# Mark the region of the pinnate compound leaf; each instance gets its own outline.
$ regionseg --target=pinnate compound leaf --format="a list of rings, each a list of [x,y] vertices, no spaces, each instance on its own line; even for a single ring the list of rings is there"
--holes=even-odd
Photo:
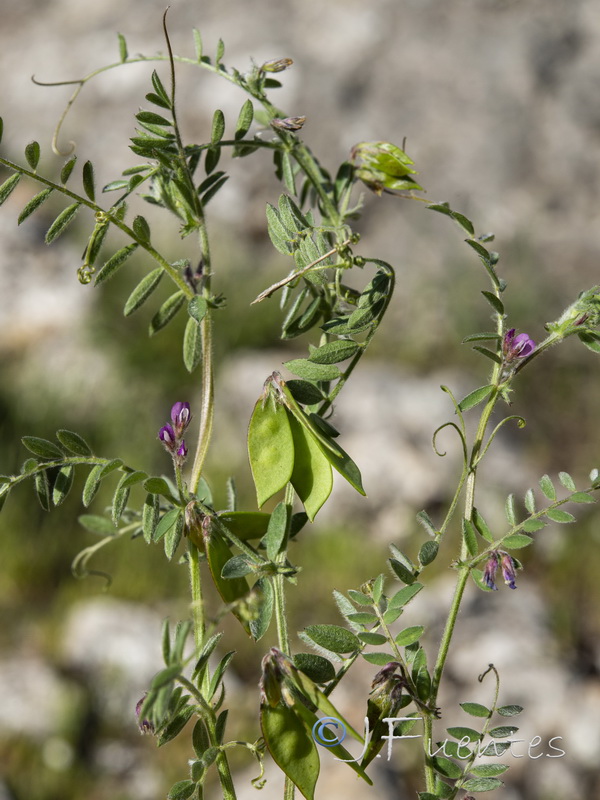
[[[191,373],[198,365],[202,358],[202,343],[201,330],[199,325],[194,318],[190,317],[186,324],[183,341],[183,359],[186,369]]]
[[[248,432],[248,449],[251,468],[257,494],[257,501],[259,509],[271,497],[285,487],[291,478],[294,464],[294,443],[287,411],[283,406],[268,398],[263,402],[262,397],[256,404],[251,419]]]
[[[146,275],[136,286],[131,293],[126,302],[123,310],[124,316],[128,316],[135,312],[147,300],[157,287],[164,275],[164,271],[160,266]]]
[[[18,218],[18,223],[19,225],[28,218],[31,214],[35,212],[50,195],[54,191],[52,187],[44,189],[35,195],[26,205],[21,212]]]
[[[0,205],[2,205],[16,187],[21,178],[21,173],[15,173],[8,178],[0,187]]]
[[[63,451],[50,441],[39,437],[29,436],[24,436],[21,441],[26,448],[35,455],[44,459],[52,460],[63,458]]]
[[[132,254],[139,247],[138,243],[132,243],[122,248],[118,251],[110,258],[108,259],[96,275],[95,285],[98,285],[113,276],[115,273]]]
[[[361,643],[357,636],[346,629],[335,625],[323,624],[321,625],[312,625],[308,626],[304,629],[304,633],[307,638],[318,646],[337,654],[345,654],[355,652],[361,650]]]
[[[470,393],[459,403],[458,408],[462,411],[468,410],[476,406],[488,397],[495,387],[491,385],[482,386]]]
[[[65,429],[61,429],[56,432],[56,437],[61,444],[68,450],[76,455],[83,456],[92,456],[92,450],[86,441],[77,433]]]

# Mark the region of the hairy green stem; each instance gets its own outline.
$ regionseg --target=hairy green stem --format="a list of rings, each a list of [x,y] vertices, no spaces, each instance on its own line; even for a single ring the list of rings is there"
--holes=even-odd
[[[200,568],[199,551],[195,544],[188,537],[188,559],[192,605],[191,609],[194,634],[194,639],[196,654],[198,654],[204,642],[205,636],[205,618]]]

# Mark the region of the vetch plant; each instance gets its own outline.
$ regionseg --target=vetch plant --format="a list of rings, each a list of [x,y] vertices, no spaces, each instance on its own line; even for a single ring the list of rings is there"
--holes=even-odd
[[[300,137],[306,118],[277,109],[270,94],[292,62],[284,57],[242,71],[225,65],[221,40],[213,57],[205,54],[199,31],[194,30],[194,56],[174,55],[165,23],[167,55],[129,57],[125,39],[119,34],[119,60],[76,80],[69,108],[85,85],[102,72],[138,62],[156,62],[130,147],[141,161],[98,191],[90,160],[81,168],[81,189],[72,187],[78,155],[69,155],[57,178],[39,173],[40,147],[36,141],[26,145],[24,164],[0,157],[8,176],[0,187],[1,204],[23,179],[38,188],[18,217],[19,224],[36,212],[51,195],[63,197],[65,205],[47,231],[46,242],[51,245],[79,215],[86,217],[89,233],[78,279],[101,287],[140,250],[155,264],[123,302],[126,317],[150,301],[160,282],[171,282],[172,294],[154,310],[149,333],[155,336],[179,314],[187,316],[182,349],[185,368],[198,376],[196,396],[178,400],[156,436],[173,461],[171,476],[155,476],[115,455],[98,455],[78,433],[61,428],[53,440],[25,435],[22,442],[30,454],[17,475],[0,476],[0,503],[22,483],[30,481],[44,510],[60,505],[71,489],[76,468],[87,472],[82,501],[88,509],[103,481],[115,481],[111,510],[80,517],[83,527],[103,538],[75,558],[74,573],[85,576],[97,550],[126,535],[141,536],[150,547],[162,543],[167,560],[185,564],[190,573],[190,619],[163,626],[163,665],[135,710],[141,731],[154,736],[159,747],[180,735],[192,718],[189,771],[169,790],[171,799],[204,798],[207,778],[216,772],[225,800],[237,797],[229,762],[231,747],[244,747],[261,765],[256,787],[263,785],[263,761],[267,752],[286,776],[284,798],[290,800],[296,789],[308,800],[316,797],[322,745],[370,785],[369,768],[388,740],[409,736],[422,721],[423,800],[449,800],[501,787],[508,766],[487,760],[506,751],[517,728],[491,721],[518,715],[520,706],[500,704],[499,676],[492,664],[484,673],[496,676],[489,706],[466,701],[460,705],[473,722],[441,732],[445,710],[438,706],[439,692],[460,608],[470,580],[474,590],[496,591],[498,575],[514,591],[522,565],[515,553],[533,544],[549,522],[571,523],[575,516],[564,507],[592,503],[600,484],[598,469],[592,470],[588,484],[578,488],[568,473],[560,472],[561,495],[547,474],[539,480],[540,493],[527,488],[521,508],[512,493],[506,500],[506,525],[489,525],[478,494],[479,468],[503,425],[526,422],[515,413],[504,417],[490,430],[493,411],[511,402],[517,376],[551,347],[573,337],[600,354],[600,286],[582,292],[536,345],[528,333],[509,328],[505,281],[497,274],[498,254],[487,248],[493,237],[476,235],[473,223],[444,202],[425,206],[453,220],[482,264],[491,284],[482,294],[492,313],[493,330],[473,333],[464,340],[482,355],[490,373],[484,383],[459,401],[445,385],[451,419],[433,432],[433,447],[441,430],[453,430],[462,454],[462,468],[448,508],[438,521],[419,510],[424,542],[412,557],[392,544],[386,571],[335,597],[344,625],[311,623],[298,637],[316,652],[298,652],[289,632],[285,595],[288,582],[303,582],[289,552],[290,541],[304,535],[331,494],[334,479],[343,479],[365,496],[360,469],[343,447],[335,425],[335,401],[370,346],[393,297],[397,273],[389,263],[360,252],[354,224],[362,208],[356,188],[422,201],[413,162],[399,146],[379,141],[358,143],[333,176],[323,167]],[[233,481],[229,482],[229,508],[216,509],[204,460],[211,445],[215,394],[213,374],[213,318],[224,309],[225,299],[216,292],[220,266],[212,261],[206,207],[228,179],[221,157],[243,158],[269,150],[284,192],[266,207],[267,231],[287,274],[246,302],[258,304],[279,296],[282,340],[312,334],[307,353],[284,364],[294,378],[285,380],[274,364],[249,421],[247,447],[257,506],[239,510]],[[229,740],[223,679],[235,656],[223,640],[222,617],[232,614],[255,644],[256,660],[263,663],[254,740]],[[184,143],[178,121],[176,67],[198,68],[236,86],[245,97],[233,127],[217,109],[208,142]],[[427,585],[429,569],[446,537],[452,540],[455,589],[440,642],[432,641],[421,624],[402,628],[401,614]],[[364,694],[366,735],[352,727],[333,702],[334,691],[360,658],[375,667],[371,689]],[[195,238],[197,269],[159,249],[148,221],[138,210],[145,201],[178,218],[180,236]],[[212,582],[223,602],[219,613],[209,617],[204,600],[205,583]],[[363,751],[356,759],[334,734],[340,725]],[[260,642],[273,626],[278,644],[266,651]],[[193,416],[199,419],[198,441],[190,442],[187,429]],[[480,414],[474,434],[468,434],[465,414]],[[348,285],[350,271],[362,277],[362,291]],[[333,719],[332,737],[321,735]]]

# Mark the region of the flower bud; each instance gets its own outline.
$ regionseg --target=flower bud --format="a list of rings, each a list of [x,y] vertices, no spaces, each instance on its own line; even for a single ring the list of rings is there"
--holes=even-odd
[[[166,449],[170,452],[174,452],[176,447],[176,436],[172,426],[170,424],[166,424],[160,429],[158,433],[158,437],[163,443]]]
[[[516,577],[515,566],[515,560],[507,553],[502,553],[501,565],[504,582],[512,589],[517,589],[515,581]]]
[[[384,191],[390,192],[422,189],[410,175],[416,174],[416,170],[412,169],[413,161],[397,146],[387,142],[360,142],[352,148],[351,159],[355,166],[355,174],[367,187],[379,195]]]
[[[498,553],[494,550],[490,555],[490,556],[485,566],[483,574],[483,580],[489,589],[496,591],[497,587],[494,580],[499,564]]]
[[[290,58],[281,58],[281,59],[269,61],[261,65],[260,72],[276,73],[284,71],[288,68],[293,64],[293,60]]]
[[[296,132],[302,128],[306,120],[306,116],[294,116],[296,117],[280,118],[274,118],[269,122],[274,129],[289,132]]]

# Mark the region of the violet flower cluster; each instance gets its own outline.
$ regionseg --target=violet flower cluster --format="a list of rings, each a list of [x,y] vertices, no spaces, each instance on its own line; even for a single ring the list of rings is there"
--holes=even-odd
[[[183,435],[191,419],[190,405],[186,402],[176,402],[171,409],[171,424],[168,423],[161,428],[158,433],[158,437],[162,442],[168,452],[172,455],[173,459],[177,466],[181,466],[187,457],[188,450]]]
[[[501,567],[503,579],[510,589],[516,589],[516,569],[518,565],[514,558],[509,554],[503,551],[493,551],[490,555],[485,567],[483,574],[483,580],[487,587],[492,590],[498,590],[495,581],[495,576],[499,566]]]

